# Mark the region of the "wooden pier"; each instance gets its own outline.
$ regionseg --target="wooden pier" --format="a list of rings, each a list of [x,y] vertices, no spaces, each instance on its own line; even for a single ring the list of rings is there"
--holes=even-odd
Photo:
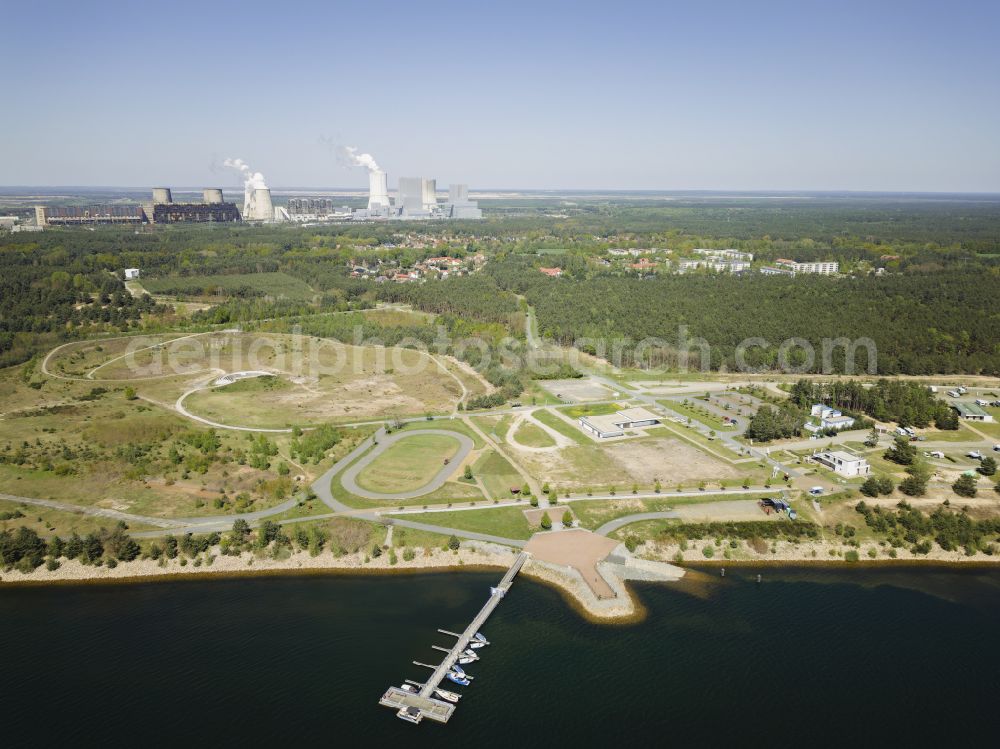
[[[454,704],[434,697],[435,692],[484,624],[511,586],[514,579],[528,557],[528,553],[520,552],[498,585],[490,589],[490,597],[466,629],[460,634],[438,629],[438,631],[456,638],[453,646],[449,649],[433,646],[447,653],[438,666],[414,662],[415,664],[434,669],[431,676],[415,693],[392,685],[382,696],[380,704],[397,710],[397,716],[412,723],[419,723],[424,717],[441,722],[447,722],[456,708]]]

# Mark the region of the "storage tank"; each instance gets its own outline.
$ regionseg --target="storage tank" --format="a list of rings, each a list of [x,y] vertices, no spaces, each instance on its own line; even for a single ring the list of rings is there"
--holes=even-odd
[[[203,191],[203,201],[207,204],[220,204],[224,202],[223,197],[223,193],[221,189],[211,188],[205,188]]]
[[[167,204],[172,203],[172,197],[170,188],[160,187],[154,187],[152,192],[153,194],[153,204]]]

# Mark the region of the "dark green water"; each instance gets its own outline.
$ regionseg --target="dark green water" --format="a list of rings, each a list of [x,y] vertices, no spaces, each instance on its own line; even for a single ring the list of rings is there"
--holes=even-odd
[[[589,624],[568,608],[556,591],[520,579],[484,629],[493,644],[470,672],[479,677],[467,689],[450,724],[407,725],[376,702],[387,685],[429,673],[408,663],[435,659],[431,645],[449,642],[435,628],[460,630],[480,607],[496,574],[458,573],[381,577],[301,577],[0,590],[0,634],[3,650],[0,700],[5,746],[124,744],[143,746],[262,746],[304,741],[311,745],[356,746],[402,741],[415,748],[457,741],[468,747],[621,745],[623,741],[662,746],[905,746],[996,745],[1000,734],[1000,571],[928,569],[835,571],[765,570],[763,585],[753,583],[755,573],[730,570],[724,582],[714,573],[680,585],[638,587],[650,616],[641,624],[616,628]]]

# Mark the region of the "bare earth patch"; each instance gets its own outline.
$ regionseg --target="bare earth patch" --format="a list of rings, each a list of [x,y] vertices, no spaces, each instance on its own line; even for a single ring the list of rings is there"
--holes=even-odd
[[[597,563],[605,559],[618,544],[617,541],[580,529],[535,534],[524,548],[537,559],[559,565],[573,567],[578,570],[598,598],[613,598],[616,594],[597,570]]]

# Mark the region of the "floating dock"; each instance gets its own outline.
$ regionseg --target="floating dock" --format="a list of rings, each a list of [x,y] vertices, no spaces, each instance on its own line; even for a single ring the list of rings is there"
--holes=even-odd
[[[521,551],[498,585],[490,589],[490,597],[462,634],[437,630],[456,638],[455,642],[439,665],[435,666],[413,662],[433,669],[432,675],[416,693],[394,686],[388,688],[379,701],[381,705],[397,710],[397,717],[412,723],[419,723],[424,717],[443,723],[448,721],[457,706],[434,696],[435,692],[484,624],[511,586],[514,578],[530,555]]]

